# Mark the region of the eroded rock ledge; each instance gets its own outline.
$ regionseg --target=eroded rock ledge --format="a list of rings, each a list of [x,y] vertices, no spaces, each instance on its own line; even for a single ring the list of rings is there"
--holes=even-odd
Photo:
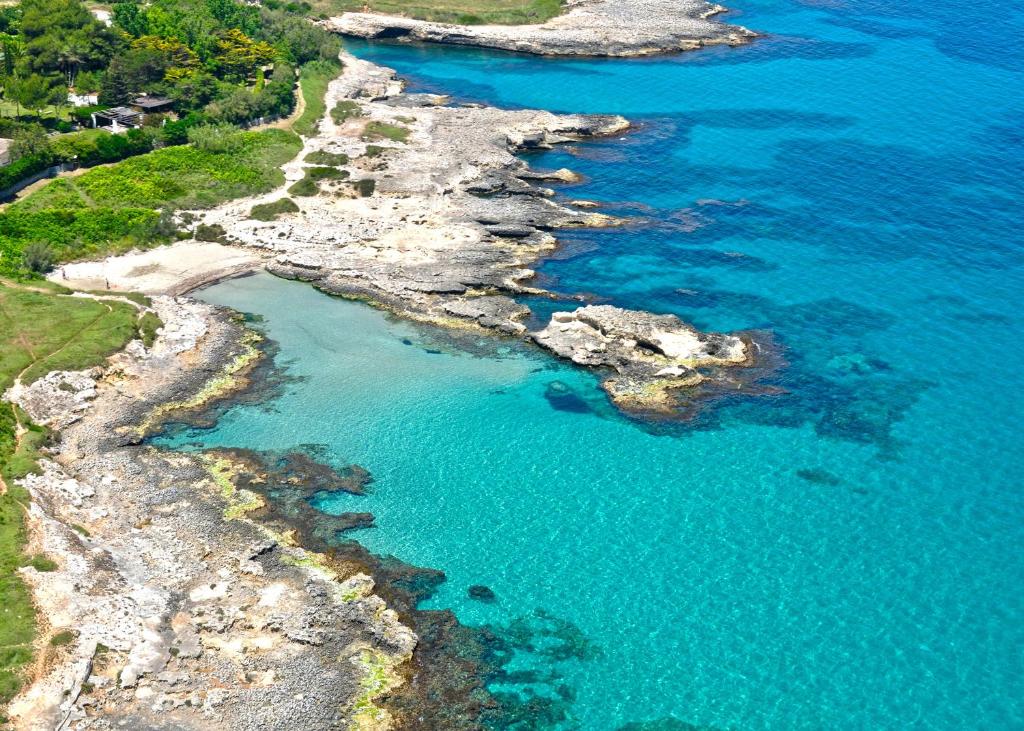
[[[691,50],[710,45],[739,45],[750,42],[757,34],[740,26],[726,24],[712,18],[727,8],[699,0],[569,0],[567,12],[542,24],[512,26],[494,25],[454,25],[372,13],[347,13],[324,22],[325,28],[347,35],[368,38],[387,38],[483,47],[541,55],[576,56],[641,56]]]
[[[302,155],[284,168],[289,182],[302,178],[317,159],[337,160],[335,180],[318,184],[317,195],[293,198],[300,210],[267,222],[248,217],[253,204],[271,202],[285,195],[284,190],[201,214],[208,223],[223,226],[230,241],[273,253],[268,269],[279,276],[308,281],[326,292],[365,300],[409,318],[451,328],[482,328],[529,339],[557,354],[610,373],[604,387],[619,406],[627,410],[671,413],[670,391],[703,381],[698,369],[748,363],[746,342],[736,337],[701,334],[674,318],[607,308],[585,308],[532,335],[526,325],[531,311],[513,298],[519,293],[546,294],[531,284],[534,263],[556,248],[555,230],[566,227],[615,226],[621,222],[598,212],[561,202],[542,183],[577,179],[572,170],[534,171],[515,153],[627,130],[628,122],[619,116],[555,114],[530,110],[511,111],[476,105],[448,106],[434,96],[404,94],[393,72],[348,55],[342,76],[330,84],[327,95],[328,109],[340,104],[346,113],[324,120],[318,135],[306,140]],[[663,339],[699,343],[689,353],[667,354],[645,346],[657,330]],[[373,195],[360,196],[353,181],[373,180]],[[373,132],[398,128],[404,140],[390,140]]]

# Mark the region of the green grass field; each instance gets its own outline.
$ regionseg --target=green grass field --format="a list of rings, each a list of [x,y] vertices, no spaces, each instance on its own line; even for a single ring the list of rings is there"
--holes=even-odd
[[[53,370],[76,370],[99,364],[140,333],[140,328],[155,328],[153,320],[143,323],[136,308],[126,303],[64,297],[56,287],[31,287],[0,281],[0,392],[5,391],[20,376],[23,383],[29,383]],[[38,451],[48,437],[47,431],[29,423],[25,415],[8,403],[0,402],[0,587],[0,708],[15,695],[23,683],[22,669],[31,659],[36,627],[33,607],[28,589],[16,571],[21,566],[31,564],[42,570],[52,569],[52,563],[44,557],[29,557],[24,554],[25,530],[24,518],[29,495],[13,481],[37,469]]]
[[[432,21],[470,25],[485,24],[515,25],[541,23],[561,13],[561,0],[417,0],[411,3],[404,0],[316,0],[313,5],[315,13],[328,16],[348,11],[360,12],[367,6],[373,12],[412,17]]]

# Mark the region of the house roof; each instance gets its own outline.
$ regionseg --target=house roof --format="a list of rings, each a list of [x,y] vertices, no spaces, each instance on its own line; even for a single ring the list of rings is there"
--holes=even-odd
[[[138,123],[141,113],[136,110],[126,107],[115,107],[104,110],[95,112],[95,116],[111,120],[124,125],[134,124]]]
[[[173,100],[168,98],[148,96],[140,96],[132,101],[132,105],[144,109],[154,109],[173,104]]]

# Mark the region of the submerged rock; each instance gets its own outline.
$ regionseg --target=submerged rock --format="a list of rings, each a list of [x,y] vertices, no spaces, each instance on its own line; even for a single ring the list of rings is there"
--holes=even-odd
[[[494,603],[497,598],[494,592],[489,587],[482,585],[473,585],[468,588],[467,595],[468,593],[469,598],[486,603]]]

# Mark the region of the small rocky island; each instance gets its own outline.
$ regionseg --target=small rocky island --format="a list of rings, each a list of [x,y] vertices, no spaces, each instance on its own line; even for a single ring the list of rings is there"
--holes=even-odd
[[[347,13],[324,22],[325,28],[347,35],[373,39],[395,39],[475,46],[542,55],[631,57],[692,50],[711,45],[740,45],[750,42],[757,34],[742,27],[721,22],[713,17],[727,11],[725,7],[699,0],[576,0],[565,3],[569,11],[542,24],[509,26],[501,25],[454,25],[373,13]]]

